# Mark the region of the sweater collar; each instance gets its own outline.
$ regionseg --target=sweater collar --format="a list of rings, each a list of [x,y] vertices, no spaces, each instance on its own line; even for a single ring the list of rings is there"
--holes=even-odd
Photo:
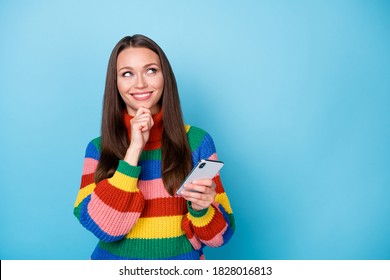
[[[148,141],[146,145],[161,141],[162,137],[163,126],[162,115],[163,117],[162,110],[160,110],[160,112],[152,116],[153,118],[154,124],[150,131],[150,133]],[[124,114],[124,120],[127,131],[127,133],[130,140],[131,138],[131,131],[130,122],[133,118],[133,116],[129,115],[125,109]],[[147,149],[147,146],[144,147]]]

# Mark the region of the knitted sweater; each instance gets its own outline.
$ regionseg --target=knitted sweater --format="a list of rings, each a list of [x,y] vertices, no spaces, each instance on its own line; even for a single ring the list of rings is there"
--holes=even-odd
[[[204,259],[203,250],[204,246],[217,247],[222,245],[229,241],[234,231],[235,225],[232,210],[227,196],[222,185],[219,174],[215,178],[217,196],[209,208],[196,212],[185,199],[177,195],[171,196],[164,187],[161,174],[161,154],[162,112],[152,117],[155,123],[151,130],[149,139],[140,157],[138,166],[133,166],[124,161],[120,160],[116,171],[111,178],[104,179],[95,185],[94,180],[94,175],[100,156],[100,136],[89,143],[86,149],[80,189],[74,207],[74,214],[85,228],[95,234],[99,241],[90,259]],[[217,156],[213,141],[209,134],[198,128],[185,125],[192,156],[193,166],[201,159],[207,158],[216,160]],[[125,121],[130,136],[129,121],[131,117],[125,114]]]

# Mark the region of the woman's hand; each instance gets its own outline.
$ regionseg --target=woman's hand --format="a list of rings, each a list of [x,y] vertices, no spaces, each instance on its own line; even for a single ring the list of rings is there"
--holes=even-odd
[[[151,112],[148,108],[140,107],[133,118],[130,122],[131,131],[131,135],[130,144],[127,150],[124,160],[130,164],[135,166],[139,164],[138,163],[139,157],[143,150],[145,145],[149,138],[150,133],[150,129],[153,127],[154,123]]]
[[[215,199],[216,193],[216,189],[215,191],[216,185],[213,180],[206,179],[208,180],[196,180],[191,183],[184,186],[184,190],[180,193],[183,198],[191,202],[192,210],[199,211],[208,208]]]
[[[136,114],[130,122],[131,130],[131,138],[130,145],[129,147],[133,145],[136,148],[143,150],[143,149],[149,138],[150,132],[150,130],[154,124],[151,112],[148,108],[141,107],[137,110]]]

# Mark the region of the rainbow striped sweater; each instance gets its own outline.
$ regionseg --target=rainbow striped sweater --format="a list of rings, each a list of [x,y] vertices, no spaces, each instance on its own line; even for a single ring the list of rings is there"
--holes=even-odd
[[[133,166],[120,160],[117,169],[112,177],[103,180],[96,184],[94,182],[94,175],[100,156],[100,137],[93,140],[87,145],[80,188],[74,207],[74,213],[82,225],[96,236],[99,241],[90,259],[181,259],[185,260],[194,259],[204,259],[203,250],[204,246],[217,247],[222,245],[229,241],[233,234],[235,226],[232,210],[227,196],[222,185],[219,174],[214,178],[217,194],[215,200],[209,208],[201,211],[194,211],[188,203],[181,197],[177,195],[171,196],[164,187],[161,176],[161,120],[154,118],[155,124],[152,129],[148,142],[140,158],[138,166]],[[192,153],[193,165],[203,158],[218,159],[213,141],[209,134],[198,128],[191,126],[186,126],[187,135]]]

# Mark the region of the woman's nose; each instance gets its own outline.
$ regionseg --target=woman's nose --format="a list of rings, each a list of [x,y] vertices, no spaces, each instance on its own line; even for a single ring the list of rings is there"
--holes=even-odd
[[[138,76],[136,83],[136,87],[139,88],[143,88],[147,87],[147,83],[145,77],[144,78],[141,74],[140,76]]]

